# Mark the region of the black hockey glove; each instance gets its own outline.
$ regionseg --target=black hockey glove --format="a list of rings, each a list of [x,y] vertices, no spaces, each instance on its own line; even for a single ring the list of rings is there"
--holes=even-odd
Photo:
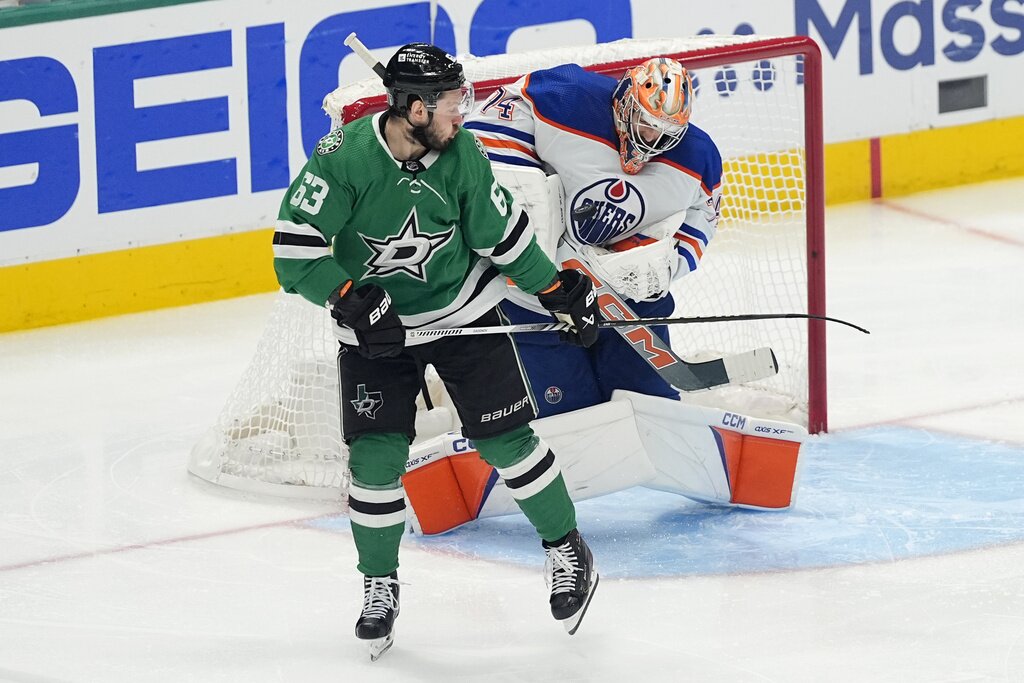
[[[573,269],[566,269],[558,273],[558,285],[546,293],[537,293],[538,299],[545,309],[573,325],[574,329],[559,333],[562,340],[577,346],[590,347],[597,341],[599,332],[598,323],[601,318],[596,302],[596,297],[591,281],[580,271]]]
[[[358,342],[358,353],[368,359],[398,356],[405,346],[405,330],[392,305],[391,297],[383,289],[376,285],[364,285],[352,291],[350,283],[346,283],[329,297],[327,304],[333,318],[339,323],[353,329]]]

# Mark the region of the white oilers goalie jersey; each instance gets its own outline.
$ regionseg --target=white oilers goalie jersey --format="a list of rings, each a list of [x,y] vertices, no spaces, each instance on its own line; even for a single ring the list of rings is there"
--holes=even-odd
[[[565,194],[565,227],[578,243],[605,246],[628,241],[638,245],[650,240],[643,230],[672,217],[679,258],[679,275],[695,270],[717,227],[721,195],[722,159],[716,146],[706,132],[691,123],[680,144],[649,162],[637,175],[628,175],[621,169],[612,109],[612,93],[618,81],[571,64],[530,73],[511,85],[500,88],[482,104],[464,125],[481,140],[491,161],[540,168],[559,174]],[[591,204],[598,208],[586,211]]]

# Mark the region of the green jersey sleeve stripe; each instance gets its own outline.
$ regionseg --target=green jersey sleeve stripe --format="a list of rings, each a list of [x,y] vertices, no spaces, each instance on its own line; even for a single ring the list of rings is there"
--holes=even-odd
[[[304,246],[284,244],[273,244],[273,256],[277,259],[290,259],[313,260],[324,257],[329,257],[332,255],[329,246]]]
[[[324,247],[328,246],[326,241],[321,236],[305,235],[301,235],[286,233],[275,233],[273,241],[273,244],[298,246],[319,247]]]
[[[295,223],[291,221],[283,220],[278,220],[276,226],[275,239],[277,239],[277,235],[281,234],[300,235],[320,238],[325,245],[328,242],[324,236],[315,226],[308,224]]]

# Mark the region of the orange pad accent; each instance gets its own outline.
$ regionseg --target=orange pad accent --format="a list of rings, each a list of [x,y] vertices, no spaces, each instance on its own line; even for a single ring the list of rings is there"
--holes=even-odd
[[[609,245],[605,245],[605,248],[613,252],[624,252],[639,246],[643,246],[657,242],[653,238],[634,235]]]
[[[722,437],[733,434],[743,440],[737,466],[729,461],[730,477],[732,488],[732,503],[769,508],[784,508],[791,505],[800,443],[722,431]],[[727,463],[730,459],[729,453],[731,449],[726,447]]]
[[[483,460],[476,451],[469,451],[448,457],[457,480],[468,511],[472,519],[476,518],[487,490],[487,486],[491,479],[494,468]]]
[[[424,534],[435,534],[452,529],[475,518],[476,507],[471,514],[462,495],[458,480],[450,462],[450,458],[442,458],[437,461],[416,469],[404,475],[402,479],[404,488]]]

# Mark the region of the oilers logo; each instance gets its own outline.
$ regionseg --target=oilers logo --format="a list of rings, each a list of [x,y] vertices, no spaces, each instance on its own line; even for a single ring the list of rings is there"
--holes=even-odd
[[[557,404],[562,400],[563,396],[562,390],[556,386],[549,386],[544,393],[544,397],[547,403],[552,404]]]
[[[620,235],[628,233],[642,222],[645,212],[645,203],[642,195],[635,185],[621,178],[606,178],[590,185],[583,189],[574,196],[570,208],[570,218],[574,234],[582,241],[592,244],[602,244]]]

